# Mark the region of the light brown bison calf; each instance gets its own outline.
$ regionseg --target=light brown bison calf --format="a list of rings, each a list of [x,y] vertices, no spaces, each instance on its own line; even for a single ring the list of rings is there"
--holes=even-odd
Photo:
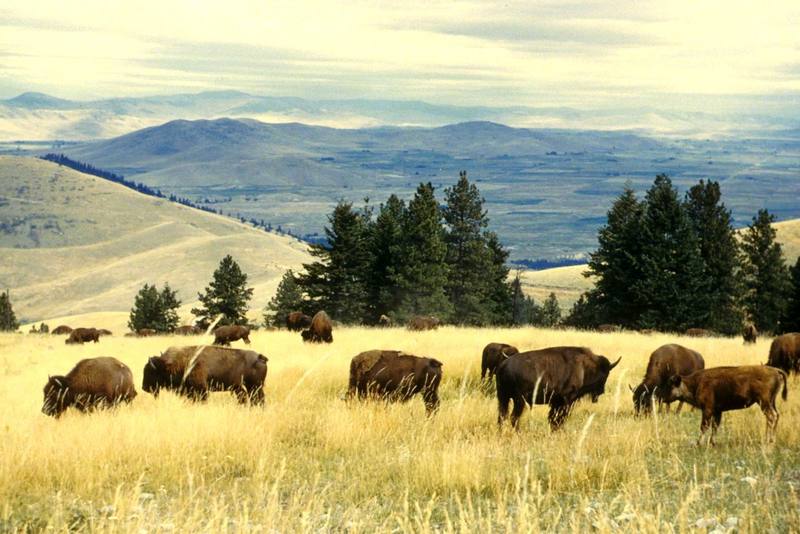
[[[756,343],[758,335],[757,329],[754,324],[748,323],[744,325],[742,332],[743,340],[745,344],[751,344]]]
[[[71,331],[69,336],[65,341],[66,344],[82,344],[90,341],[97,343],[101,335],[100,331],[94,328],[77,328]]]
[[[54,329],[50,332],[54,335],[60,335],[69,334],[74,330],[70,327],[66,325],[59,325],[59,326]]]
[[[518,349],[511,345],[503,343],[488,343],[482,352],[481,371],[481,379],[483,380],[488,377],[490,380],[494,377],[497,366],[504,360],[510,356],[519,353]]]
[[[59,418],[68,407],[73,406],[84,412],[97,408],[113,406],[122,402],[131,402],[137,395],[133,382],[131,370],[123,363],[112,357],[100,357],[82,360],[65,376],[50,376],[44,388],[44,400],[42,413]]]
[[[215,337],[214,344],[225,346],[229,345],[233,342],[242,339],[246,344],[250,344],[249,336],[250,330],[247,326],[237,325],[227,325],[225,326],[220,326],[213,331]]]
[[[723,412],[746,408],[757,403],[766,417],[766,439],[773,442],[779,417],[775,402],[782,385],[782,396],[785,401],[787,397],[787,375],[782,370],[767,366],[719,367],[697,371],[686,376],[675,375],[671,380],[670,399],[685,401],[700,409],[702,413],[700,435],[698,439],[698,445],[702,442],[703,436],[710,425],[712,429],[709,444],[715,445],[714,438]]]
[[[173,333],[177,335],[200,335],[204,333],[204,331],[198,327],[191,325],[185,325],[176,327]]]
[[[442,375],[442,363],[434,359],[415,356],[392,350],[373,350],[358,354],[351,361],[348,392],[347,397],[351,398],[356,395],[360,398],[371,396],[383,398],[387,400],[405,402],[421,391],[428,415],[437,409],[439,404],[438,389]]]
[[[771,343],[767,365],[780,369],[788,373],[800,373],[800,333],[788,333],[777,337]]]
[[[415,316],[410,319],[407,324],[407,329],[414,331],[435,330],[441,325],[441,321],[437,317],[429,316]]]
[[[287,315],[286,324],[288,330],[293,331],[300,331],[311,326],[312,318],[305,314],[299,311],[295,311],[290,313]]]
[[[635,415],[642,413],[646,415],[650,413],[653,397],[657,400],[660,409],[662,404],[666,404],[666,411],[669,413],[671,403],[668,399],[671,378],[677,375],[684,376],[704,368],[704,358],[697,352],[677,344],[668,344],[660,347],[651,354],[643,381],[633,390],[633,399]],[[683,402],[679,402],[677,413],[680,413]]]

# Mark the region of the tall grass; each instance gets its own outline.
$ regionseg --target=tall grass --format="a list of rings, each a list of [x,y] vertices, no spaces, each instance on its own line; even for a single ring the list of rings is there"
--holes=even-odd
[[[650,352],[662,344],[677,341],[702,352],[708,366],[765,362],[768,340],[745,348],[739,339],[682,339],[664,335],[604,334],[534,329],[501,330],[445,328],[435,332],[413,333],[398,329],[338,328],[332,346],[304,346],[298,333],[256,332],[251,347],[269,356],[266,408],[241,407],[230,394],[217,393],[205,404],[194,404],[168,393],[156,399],[142,391],[131,405],[87,415],[71,411],[58,421],[41,414],[42,390],[48,374],[65,374],[80,358],[104,355],[116,356],[132,368],[138,386],[146,359],[170,346],[206,341],[210,338],[102,338],[98,345],[66,346],[58,336],[0,335],[0,530],[80,530],[106,532],[374,531],[633,531],[652,532],[700,530],[787,531],[800,529],[797,489],[800,484],[800,398],[797,381],[790,381],[789,402],[778,404],[781,414],[776,445],[763,445],[764,417],[757,408],[725,414],[716,449],[694,447],[700,416],[694,411],[635,420],[628,384],[635,385],[643,373]],[[510,342],[522,349],[565,344],[584,345],[611,358],[623,356],[598,404],[580,403],[559,432],[550,433],[544,406],[525,412],[519,433],[497,430],[495,397],[478,381],[481,349],[490,341]],[[371,348],[394,348],[444,361],[440,411],[427,419],[421,397],[404,404],[346,402],[340,399],[346,388],[349,359],[357,353]]]

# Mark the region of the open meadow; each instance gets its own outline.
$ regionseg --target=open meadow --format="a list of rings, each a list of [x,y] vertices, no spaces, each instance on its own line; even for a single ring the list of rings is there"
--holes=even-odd
[[[785,532],[799,529],[800,445],[800,382],[791,378],[788,402],[778,401],[781,416],[775,445],[763,445],[764,417],[757,407],[724,415],[716,449],[696,448],[700,414],[694,410],[635,420],[628,386],[641,379],[650,351],[673,340],[702,352],[708,366],[764,363],[770,340],[745,347],[740,339],[701,339],[631,333],[601,334],[565,330],[519,329],[467,329],[448,327],[428,333],[395,329],[339,328],[332,345],[303,345],[297,332],[255,332],[251,347],[269,357],[265,408],[241,407],[229,393],[214,393],[207,404],[195,404],[166,392],[157,399],[139,389],[146,359],[170,346],[212,341],[209,337],[102,338],[100,343],[68,347],[61,336],[10,334],[0,335],[0,429],[0,531],[195,532],[294,532],[331,530],[352,532],[511,531],[698,531]],[[567,344],[583,345],[612,358],[623,356],[598,404],[581,401],[560,432],[550,433],[542,406],[524,413],[519,434],[497,431],[495,397],[479,385],[481,349],[490,341],[504,341],[524,349]],[[343,401],[351,356],[371,348],[395,348],[444,361],[440,410],[428,419],[420,397],[400,405]],[[58,421],[41,414],[42,388],[49,374],[66,374],[80,358],[112,354],[132,367],[139,395],[131,405],[87,415],[71,410]]]

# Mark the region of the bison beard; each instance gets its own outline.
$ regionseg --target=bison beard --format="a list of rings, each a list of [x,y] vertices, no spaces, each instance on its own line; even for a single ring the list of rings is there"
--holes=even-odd
[[[586,395],[591,395],[593,403],[604,393],[605,385],[609,374],[622,358],[611,364],[605,356],[595,355],[588,348],[576,347],[554,347],[534,351],[530,351],[510,356],[498,366],[496,376],[498,407],[498,426],[502,427],[503,422],[508,416],[509,403],[513,400],[513,409],[510,416],[512,427],[518,430],[518,424],[525,405],[548,404],[550,408],[548,418],[552,431],[560,428],[576,401]]]

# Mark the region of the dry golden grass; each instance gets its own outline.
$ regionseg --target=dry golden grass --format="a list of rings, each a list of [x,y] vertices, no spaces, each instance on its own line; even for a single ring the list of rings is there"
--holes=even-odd
[[[65,374],[80,358],[113,354],[132,367],[138,388],[145,359],[171,345],[189,344],[210,338],[103,338],[99,344],[67,347],[60,336],[0,335],[0,429],[0,531],[53,529],[106,532],[375,531],[423,532],[442,531],[689,531],[696,525],[734,524],[742,532],[797,531],[800,519],[796,489],[800,481],[800,398],[797,380],[790,381],[789,402],[778,401],[781,414],[776,445],[763,446],[764,418],[757,408],[725,414],[716,450],[694,447],[700,422],[697,411],[634,420],[629,386],[641,377],[650,351],[674,340],[701,351],[709,366],[764,362],[770,340],[746,347],[737,339],[689,339],[664,335],[644,336],[634,333],[605,334],[535,329],[462,329],[450,327],[434,332],[412,333],[399,329],[338,328],[332,346],[304,346],[296,332],[256,332],[251,347],[269,356],[266,408],[239,407],[228,394],[215,393],[207,404],[193,404],[168,393],[156,399],[142,391],[131,405],[86,416],[72,411],[57,421],[41,414],[42,389],[48,374]],[[585,345],[609,357],[623,356],[598,404],[581,402],[560,432],[549,432],[544,406],[525,413],[519,434],[497,431],[495,400],[478,383],[481,348],[490,341],[506,341],[524,349],[563,344]],[[396,348],[445,362],[439,414],[426,419],[421,398],[399,405],[342,401],[351,356],[370,348]]]

